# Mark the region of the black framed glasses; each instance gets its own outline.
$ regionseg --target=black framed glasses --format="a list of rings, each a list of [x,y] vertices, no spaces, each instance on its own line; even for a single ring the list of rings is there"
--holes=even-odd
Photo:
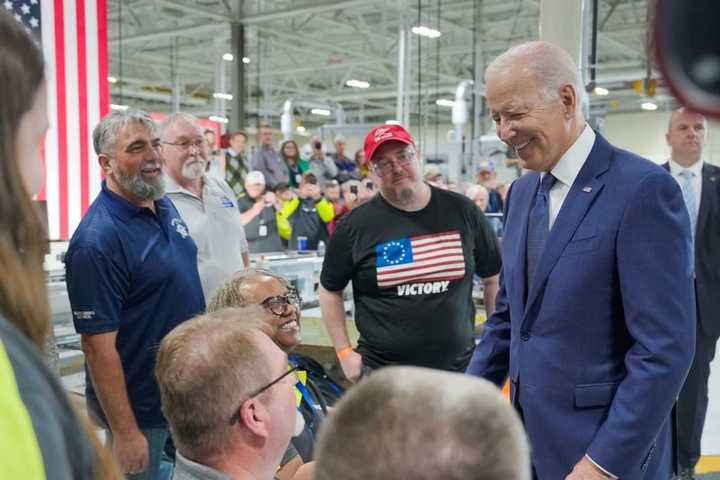
[[[248,397],[239,404],[230,420],[231,425],[239,421],[239,412],[242,405],[249,399],[256,397],[284,379],[286,377],[290,375],[295,376],[293,384],[294,384],[300,381],[299,376],[301,373],[306,371],[298,366],[294,366],[281,375],[264,386],[251,393]]]
[[[272,296],[265,299],[260,304],[263,308],[278,316],[284,316],[290,314],[290,306],[293,306],[299,309],[302,303],[302,300],[297,290],[291,286],[284,295]]]

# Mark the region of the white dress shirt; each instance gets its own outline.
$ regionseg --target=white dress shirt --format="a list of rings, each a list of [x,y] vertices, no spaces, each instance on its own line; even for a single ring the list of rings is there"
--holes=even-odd
[[[567,151],[563,155],[555,166],[550,172],[557,180],[549,192],[549,227],[552,228],[566,198],[580,171],[584,165],[595,143],[596,135],[590,126],[586,124],[581,134]],[[585,455],[588,460],[608,476],[608,478],[617,479],[618,477],[609,472],[599,465],[589,456]]]
[[[685,170],[689,170],[695,174],[692,182],[692,186],[697,200],[696,218],[692,219],[692,224],[697,225],[697,215],[699,212],[699,205],[701,197],[702,187],[702,174],[703,160],[701,159],[697,161],[689,167],[684,167],[674,161],[671,158],[669,161],[670,173],[677,181],[681,188],[684,180],[679,174]]]
[[[569,149],[563,155],[555,166],[550,172],[557,180],[549,192],[549,227],[551,230],[568,193],[589,155],[595,142],[596,137],[595,133],[589,125],[585,125],[584,130]]]

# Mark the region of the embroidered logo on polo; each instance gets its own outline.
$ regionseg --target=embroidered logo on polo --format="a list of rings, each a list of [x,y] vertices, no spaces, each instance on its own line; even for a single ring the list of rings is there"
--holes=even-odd
[[[465,264],[460,233],[456,230],[434,234],[402,238],[382,243],[376,246],[376,262],[377,282],[379,288],[397,288],[397,296],[405,296],[441,293],[447,291],[451,280],[462,279],[465,275]]]
[[[231,208],[235,207],[235,203],[229,198],[226,196],[225,195],[222,199],[222,203],[223,207],[227,208]]]
[[[187,227],[182,220],[178,218],[175,218],[171,220],[171,226],[173,226],[178,234],[184,239],[188,237],[189,233]]]
[[[91,320],[95,316],[96,312],[91,310],[87,311],[73,311],[73,314],[77,320]]]

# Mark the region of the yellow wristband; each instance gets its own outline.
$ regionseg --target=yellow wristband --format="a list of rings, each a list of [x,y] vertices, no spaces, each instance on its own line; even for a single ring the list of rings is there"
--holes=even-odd
[[[354,352],[353,347],[349,346],[345,348],[336,352],[336,354],[337,358],[341,360],[348,356],[349,355]]]

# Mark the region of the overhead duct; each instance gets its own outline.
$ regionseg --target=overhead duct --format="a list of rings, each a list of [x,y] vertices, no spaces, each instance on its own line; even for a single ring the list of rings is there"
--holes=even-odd
[[[294,100],[295,99],[291,98],[284,101],[283,112],[281,115],[281,131],[283,135],[283,140],[287,141],[287,140],[291,139],[293,131],[293,118]]]
[[[454,103],[452,109],[452,122],[455,127],[454,138],[457,142],[463,142],[464,127],[468,122],[469,117],[468,104],[467,99],[469,88],[473,86],[474,84],[473,80],[464,80],[457,86]]]
[[[345,125],[346,119],[344,109],[341,104],[337,103],[330,105],[320,103],[312,101],[298,101],[294,98],[289,98],[284,103],[283,108],[283,112],[281,115],[281,131],[283,135],[283,139],[287,140],[291,139],[294,130],[293,127],[294,113],[293,113],[296,103],[300,105],[316,108],[328,109],[334,113],[337,126],[338,125]]]

